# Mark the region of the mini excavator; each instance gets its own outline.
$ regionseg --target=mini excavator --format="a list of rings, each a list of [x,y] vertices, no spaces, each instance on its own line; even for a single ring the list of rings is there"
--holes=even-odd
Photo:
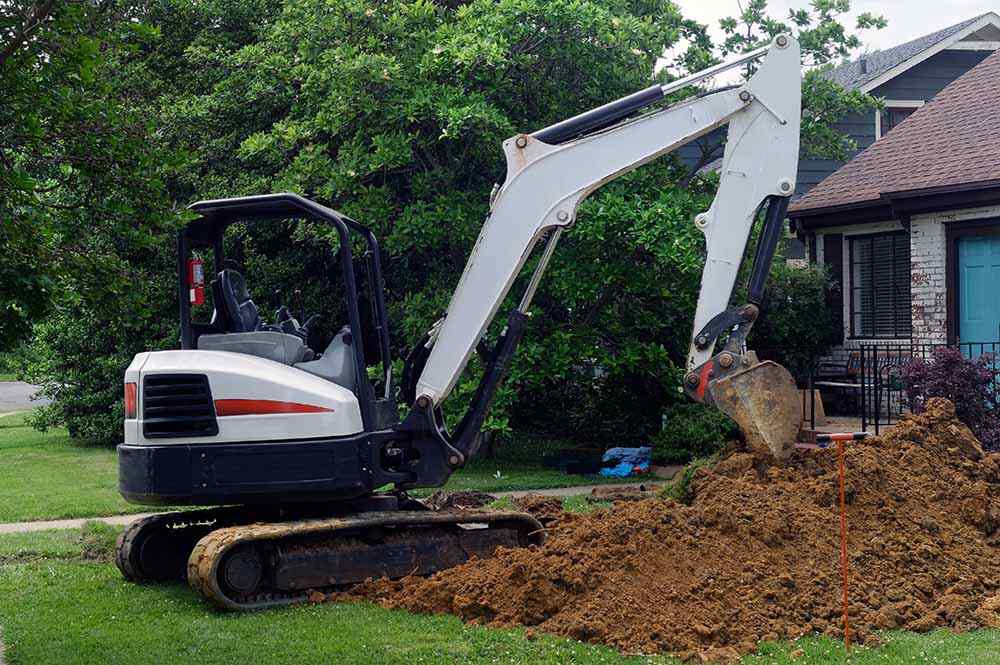
[[[790,453],[801,419],[796,385],[787,370],[746,350],[746,336],[756,319],[797,173],[800,113],[800,55],[797,41],[780,34],[767,46],[685,78],[649,88],[529,134],[505,140],[506,178],[491,196],[490,211],[444,316],[407,356],[400,385],[394,384],[378,242],[365,226],[338,212],[292,193],[201,201],[190,206],[197,215],[177,236],[181,349],[138,353],[124,375],[124,442],[118,448],[120,493],[137,504],[207,506],[141,519],[122,532],[115,560],[126,579],[138,582],[186,580],[212,603],[230,610],[256,609],[305,601],[311,594],[374,578],[427,574],[492,554],[496,548],[540,544],[545,532],[530,514],[504,511],[435,512],[407,496],[407,490],[441,486],[478,451],[482,424],[529,320],[529,306],[562,232],[573,225],[580,202],[603,184],[724,125],[729,125],[717,194],[710,208],[693,220],[706,238],[707,252],[683,390],[695,400],[715,405],[738,422],[751,446],[781,459]],[[311,318],[279,308],[273,323],[265,323],[242,274],[227,266],[223,237],[229,225],[292,219],[327,225],[338,239],[347,321],[320,354],[309,346]],[[484,356],[485,370],[468,411],[453,428],[446,427],[441,409],[474,351]],[[758,59],[757,69],[744,83],[716,89],[671,106],[649,109],[670,93]],[[541,254],[522,297],[492,349],[483,341],[488,327],[535,247]],[[754,227],[760,227],[744,305],[729,304]],[[196,321],[191,311],[206,304],[205,267],[200,255],[213,262],[211,321]],[[369,376],[369,367],[381,372],[378,392]]]

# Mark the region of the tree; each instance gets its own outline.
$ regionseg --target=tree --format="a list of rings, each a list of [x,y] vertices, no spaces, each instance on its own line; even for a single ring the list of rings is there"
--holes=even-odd
[[[878,107],[878,100],[860,91],[845,89],[823,75],[839,59],[847,58],[862,45],[859,36],[843,23],[844,15],[850,11],[850,0],[812,0],[806,8],[790,10],[785,20],[778,20],[768,13],[767,0],[744,0],[738,3],[740,15],[719,21],[725,37],[718,49],[723,56],[747,52],[767,44],[778,34],[793,34],[799,41],[806,70],[803,77],[800,152],[802,157],[846,161],[857,148],[856,142],[848,135],[836,129],[837,122],[851,114],[866,114]],[[854,29],[858,31],[883,29],[887,24],[886,18],[865,12],[856,17]],[[724,141],[716,137],[703,143],[701,163],[695,170],[721,157]],[[751,63],[747,67],[751,72],[755,64]]]
[[[9,349],[25,336],[32,322],[40,318],[67,283],[74,283],[87,298],[99,300],[121,292],[129,282],[115,249],[123,243],[144,243],[175,219],[164,190],[164,172],[176,163],[174,156],[158,148],[150,138],[149,118],[133,100],[118,95],[109,72],[121,56],[122,40],[148,34],[146,26],[133,20],[136,9],[126,3],[72,1],[68,2],[5,0],[0,4],[0,181],[0,253],[5,257],[0,267],[0,349]]]
[[[500,142],[518,131],[530,131],[648,86],[661,54],[684,38],[689,44],[661,79],[702,67],[713,54],[703,27],[685,19],[670,0],[470,0],[466,2],[327,0],[149,0],[137,15],[148,28],[118,27],[102,42],[101,99],[121,98],[113,117],[146,119],[148,148],[179,156],[154,172],[155,184],[175,209],[201,198],[290,190],[317,199],[371,226],[382,242],[395,355],[399,359],[444,311],[487,211],[491,186],[505,177]],[[533,321],[486,427],[496,433],[529,426],[560,435],[571,431],[605,442],[634,440],[657,428],[661,409],[677,400],[702,264],[702,237],[690,220],[709,205],[717,181],[713,175],[692,177],[676,160],[665,157],[601,189],[581,209],[575,226],[564,238],[532,307]],[[142,284],[106,299],[100,271],[60,271],[61,292],[48,323],[36,327],[34,374],[58,400],[40,424],[66,423],[80,436],[114,442],[120,425],[116,409],[121,374],[137,348],[165,348],[177,344],[170,238],[159,204],[134,216],[146,233],[134,236],[104,221],[92,241],[107,265]],[[327,335],[344,323],[337,293],[319,278],[341,247],[314,225],[235,226],[231,240],[260,305],[274,306],[270,293],[303,287],[308,308],[324,313]],[[452,422],[477,381],[475,361],[446,409]],[[506,307],[514,306],[536,258],[531,258]],[[125,180],[112,196],[132,194]],[[502,320],[488,332],[495,340]],[[301,286],[303,267],[311,279]]]
[[[696,35],[699,27],[683,19],[673,3],[486,1],[447,4],[424,2],[341,2],[334,6],[314,0],[289,0],[254,42],[235,50],[187,51],[192,68],[220,73],[214,81],[181,97],[166,110],[177,128],[213,127],[209,136],[190,140],[203,146],[183,180],[199,183],[198,197],[290,189],[319,199],[372,226],[385,246],[390,305],[397,358],[442,314],[488,209],[489,192],[505,171],[499,144],[513,133],[535,129],[649,85],[656,59],[683,35]],[[667,218],[683,239],[696,241],[688,219],[706,200],[707,186],[679,192],[670,162],[663,162],[595,199],[563,244],[537,301],[535,322],[488,427],[502,432],[509,427],[505,409],[517,397],[600,366],[605,377],[643,376],[665,395],[681,358],[667,353],[664,341],[683,314],[653,317],[646,304],[661,298],[669,266],[678,267],[678,256],[666,256],[650,243],[661,240],[658,224]],[[460,384],[454,405],[471,392],[476,378],[473,371]],[[698,264],[697,243],[681,255],[688,271]],[[649,281],[625,279],[640,264],[650,266]],[[686,293],[659,310],[690,304]],[[634,229],[636,208],[649,209]],[[316,229],[294,230],[303,239]],[[634,258],[630,261],[609,261],[611,255]]]

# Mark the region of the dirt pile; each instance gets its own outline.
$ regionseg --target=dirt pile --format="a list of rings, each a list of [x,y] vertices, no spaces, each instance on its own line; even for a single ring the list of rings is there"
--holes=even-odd
[[[588,515],[565,515],[551,524],[548,542],[539,548],[500,551],[494,560],[474,561],[428,578],[367,582],[351,593],[393,607],[428,613],[452,613],[467,621],[498,626],[521,625],[590,642],[610,644],[627,652],[672,652],[684,658],[730,659],[755,649],[760,639],[791,639],[810,632],[840,637],[840,592],[836,452],[799,450],[783,468],[748,453],[736,453],[695,475],[691,506],[660,499],[626,503]],[[850,543],[852,631],[869,640],[875,630],[897,628],[924,631],[939,626],[961,630],[1000,625],[1000,455],[986,455],[968,429],[956,420],[951,403],[932,399],[925,414],[906,418],[886,436],[850,446],[847,453]]]

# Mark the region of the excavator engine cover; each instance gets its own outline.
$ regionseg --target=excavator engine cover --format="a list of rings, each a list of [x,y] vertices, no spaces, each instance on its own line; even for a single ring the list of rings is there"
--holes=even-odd
[[[712,403],[736,422],[743,432],[749,445],[752,449],[772,455],[779,460],[785,460],[792,454],[801,423],[801,404],[795,381],[786,368],[772,361],[764,361],[709,382],[708,390]]]

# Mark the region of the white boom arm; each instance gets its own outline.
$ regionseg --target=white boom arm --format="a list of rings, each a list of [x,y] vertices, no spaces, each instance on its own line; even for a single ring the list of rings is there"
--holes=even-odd
[[[450,303],[416,387],[416,394],[438,404],[448,396],[536,243],[548,231],[555,230],[519,308],[526,313],[539,278],[562,230],[574,222],[578,205],[599,186],[728,123],[728,134],[717,195],[708,211],[696,217],[696,223],[706,236],[707,256],[694,323],[694,334],[727,308],[758,207],[767,196],[789,197],[794,190],[798,162],[801,84],[799,45],[793,38],[781,34],[768,46],[737,60],[663,87],[665,93],[756,57],[765,56],[755,74],[742,86],[706,95],[559,145],[549,145],[529,135],[519,135],[503,142],[508,169],[505,182],[493,198],[490,212]],[[712,357],[714,343],[699,349],[692,343],[688,359],[689,369]]]

